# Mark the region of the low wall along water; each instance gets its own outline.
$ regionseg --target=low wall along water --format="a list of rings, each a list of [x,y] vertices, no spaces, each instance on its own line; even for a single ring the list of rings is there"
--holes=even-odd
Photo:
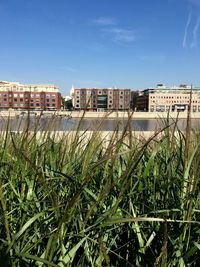
[[[0,131],[5,131],[8,126],[11,131],[22,131],[28,128],[28,130],[33,131],[36,129],[40,131],[76,131],[79,126],[79,130],[86,131],[93,131],[97,130],[106,132],[115,130],[122,131],[129,123],[128,128],[137,132],[152,132],[159,131],[164,128],[167,124],[167,120],[163,118],[137,118],[133,117],[129,120],[126,118],[116,117],[118,118],[92,118],[84,117],[83,119],[77,118],[73,118],[62,116],[50,116],[45,115],[41,116],[30,116],[0,117]],[[184,131],[186,127],[187,119],[181,118],[177,120],[177,125],[180,130]],[[196,130],[200,130],[200,120],[192,118],[191,121],[191,125],[192,129]],[[175,119],[171,118],[168,123],[173,127],[175,123]]]

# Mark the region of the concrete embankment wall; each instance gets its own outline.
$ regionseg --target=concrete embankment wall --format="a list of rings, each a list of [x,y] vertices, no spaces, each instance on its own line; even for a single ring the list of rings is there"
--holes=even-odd
[[[84,118],[108,118],[113,119],[120,118],[124,118],[126,119],[131,116],[132,119],[150,119],[167,118],[168,116],[171,118],[175,118],[186,119],[187,117],[187,112],[178,112],[180,113],[174,112],[170,112],[169,114],[166,112],[136,112],[132,113],[124,112],[110,112],[112,113],[104,112],[85,112],[81,111],[79,112],[75,111],[69,112],[71,111],[62,111],[56,112],[44,111],[43,114],[47,116],[57,115],[60,116],[68,116],[74,118],[80,118],[84,115]],[[0,117],[11,117],[20,116],[22,112],[18,111],[1,111],[0,113]],[[194,119],[200,119],[200,112],[191,112],[191,118]],[[32,114],[30,115],[39,115],[42,113],[39,111],[35,111],[30,113]]]
[[[60,112],[57,114],[69,115],[73,118],[79,118],[83,116],[83,114],[85,118],[103,118],[103,117],[112,119],[119,118],[123,118],[127,119],[130,115],[132,119],[150,119],[167,118],[168,116],[171,118],[175,118],[186,119],[187,117],[187,112],[182,112],[176,113],[178,112],[172,112],[169,114],[166,112],[136,112],[132,113],[124,112],[114,112],[110,113],[102,112],[88,112],[82,113],[84,112],[78,112],[74,111],[70,113],[68,112]],[[200,112],[191,112],[191,118],[198,119],[200,119]]]

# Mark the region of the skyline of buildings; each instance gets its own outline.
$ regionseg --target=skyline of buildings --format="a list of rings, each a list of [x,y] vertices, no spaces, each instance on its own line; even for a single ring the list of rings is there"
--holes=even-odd
[[[99,111],[108,111],[113,110],[117,111],[131,109],[135,111],[160,112],[173,112],[188,111],[190,106],[192,112],[200,112],[200,87],[193,87],[190,85],[182,84],[178,86],[167,86],[163,84],[157,84],[157,86],[148,88],[143,90],[131,91],[131,89],[127,89],[123,92],[124,89],[119,89],[109,88],[105,89],[95,88],[77,88],[79,89],[72,88],[71,93],[72,98],[73,102],[74,110]],[[133,93],[131,96],[131,92]]]
[[[65,101],[72,99],[73,106],[73,110],[77,111],[81,110],[90,111],[125,111],[129,109],[136,111],[158,112],[179,111],[187,111],[191,105],[191,112],[200,112],[200,87],[193,87],[190,85],[182,84],[178,86],[167,86],[163,84],[158,84],[154,87],[150,87],[143,90],[132,91],[131,89],[117,88],[77,88],[71,87],[70,96],[62,96],[57,85],[49,84],[23,84],[16,82],[0,81],[0,110],[6,110],[10,109],[21,110],[44,110],[55,111],[63,109]]]

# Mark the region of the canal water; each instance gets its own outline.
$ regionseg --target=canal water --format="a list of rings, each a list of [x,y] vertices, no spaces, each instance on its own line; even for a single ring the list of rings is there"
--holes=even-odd
[[[159,130],[164,128],[167,124],[166,120],[160,119],[134,119],[129,122],[124,119],[100,119],[96,118],[88,119],[84,118],[83,120],[73,118],[49,117],[51,116],[33,117],[28,118],[22,116],[22,117],[6,119],[4,118],[0,118],[0,131],[4,131],[8,128],[12,131],[22,131],[26,129],[33,130],[35,129],[45,131],[74,131],[78,129],[82,131],[86,130],[91,131],[95,130],[106,131],[123,130],[128,124],[128,127],[135,131],[154,131]],[[200,120],[196,119],[192,119],[191,124],[192,128],[198,130],[200,129]],[[186,119],[179,119],[178,124],[178,128],[181,130],[185,130],[186,126]],[[174,124],[174,120],[170,119],[169,123],[172,128]]]

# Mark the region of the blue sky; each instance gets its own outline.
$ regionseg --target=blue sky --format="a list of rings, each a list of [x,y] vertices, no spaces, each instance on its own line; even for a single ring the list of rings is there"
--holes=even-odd
[[[0,0],[0,80],[19,81],[23,83],[53,83],[58,85],[64,95],[68,94],[72,84],[76,87],[110,87],[114,86],[124,88],[140,89],[160,83],[171,84],[192,83],[196,86],[200,85],[200,0]]]

